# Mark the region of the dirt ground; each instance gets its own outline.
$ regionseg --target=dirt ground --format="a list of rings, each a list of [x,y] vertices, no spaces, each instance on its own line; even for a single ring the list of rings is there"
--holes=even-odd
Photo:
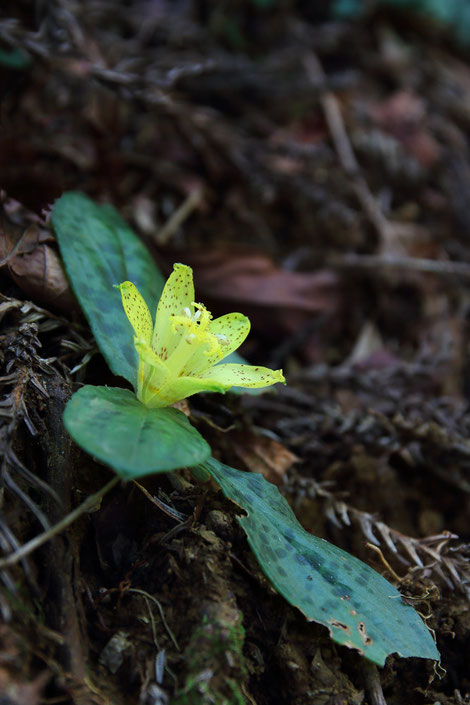
[[[439,705],[470,704],[470,410],[470,144],[470,58],[440,25],[403,11],[373,10],[351,21],[335,20],[330,2],[112,0],[3,1],[0,10],[0,181],[2,213],[0,224],[1,493],[0,546],[4,559],[108,482],[112,472],[77,449],[62,426],[65,402],[82,383],[115,385],[66,280],[48,217],[54,200],[67,190],[80,190],[99,202],[113,203],[151,250],[165,275],[176,260],[194,267],[197,295],[216,315],[237,309],[250,316],[253,332],[241,352],[250,362],[283,368],[289,385],[262,395],[200,395],[189,399],[190,419],[224,463],[263,475],[278,486],[307,530],[346,549],[384,574],[421,614],[436,637],[443,663],[391,656],[382,670],[333,642],[324,628],[309,622],[274,591],[260,569],[236,520],[238,510],[213,484],[199,485],[187,471],[116,486],[95,508],[47,544],[12,565],[0,564],[0,702],[5,705],[242,705]]]

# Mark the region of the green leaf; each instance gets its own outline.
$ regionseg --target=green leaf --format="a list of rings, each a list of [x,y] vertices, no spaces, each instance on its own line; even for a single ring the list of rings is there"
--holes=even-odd
[[[405,11],[410,15],[414,15],[432,23],[438,28],[449,31],[460,45],[466,46],[470,45],[470,9],[468,0],[377,0],[377,6],[388,6]],[[371,3],[364,0],[334,0],[330,11],[333,19],[345,20],[351,18],[358,19],[369,13],[372,7]]]
[[[14,48],[10,50],[0,50],[0,66],[4,66],[11,69],[22,70],[29,68],[32,64],[32,60],[29,54],[25,51],[19,48]]]
[[[355,557],[324,540],[311,535],[300,526],[287,502],[275,486],[269,483],[259,474],[245,473],[225,465],[211,458],[202,465],[221,486],[223,493],[246,511],[247,515],[238,519],[263,570],[274,586],[289,603],[299,608],[308,620],[317,622],[327,627],[334,641],[356,649],[372,662],[382,666],[391,652],[406,657],[414,656],[439,660],[439,654],[430,633],[414,609],[403,602],[400,593],[378,573]]]
[[[65,409],[64,420],[66,428],[74,440],[86,451],[111,467],[124,479],[135,479],[149,474],[169,471],[203,462],[210,454],[210,447],[198,432],[192,427],[183,413],[174,408],[150,409],[143,405],[131,391],[119,388],[86,386],[72,396]]]
[[[112,287],[128,279],[135,284],[148,304],[153,316],[164,285],[164,280],[154,263],[147,249],[112,206],[96,204],[84,194],[76,192],[67,192],[55,203],[52,213],[52,221],[57,237],[69,279],[81,306],[87,318],[100,349],[113,373],[128,379],[136,388],[137,356],[133,341],[134,334],[122,307],[120,292]]]

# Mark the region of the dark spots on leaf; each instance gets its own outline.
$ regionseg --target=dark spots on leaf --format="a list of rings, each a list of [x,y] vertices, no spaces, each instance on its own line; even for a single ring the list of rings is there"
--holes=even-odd
[[[117,337],[121,334],[121,330],[120,328],[105,320],[101,322],[101,327],[102,329],[108,337]]]
[[[322,572],[322,575],[323,579],[331,585],[335,585],[336,581],[336,579],[335,575],[327,572]]]
[[[355,575],[355,579],[356,583],[363,587],[367,587],[369,583],[369,581],[368,576],[363,575],[365,574],[361,574],[356,576]]]
[[[308,561],[310,565],[312,568],[317,570],[321,568],[324,564],[324,558],[322,558],[319,554],[314,551],[309,551],[308,556]]]
[[[346,595],[348,596],[348,599],[350,599],[350,588],[347,584],[340,582],[335,582],[333,590],[333,593],[338,596],[343,597]]]
[[[275,552],[279,560],[283,560],[289,554],[283,549],[277,549]]]
[[[294,560],[300,565],[306,565],[308,564],[308,560],[302,555],[298,553],[295,553]]]
[[[292,529],[288,528],[284,533],[285,538],[290,541],[291,541],[295,539],[295,531]]]
[[[330,614],[334,613],[337,609],[338,607],[338,603],[334,600],[329,600],[325,601],[324,605],[326,609]]]
[[[287,571],[283,569],[284,568],[278,566],[277,569],[276,568],[278,574],[282,577],[287,577],[288,575]]]
[[[262,552],[263,558],[267,558],[272,561],[277,562],[277,558],[274,551],[268,546],[264,546],[262,550]]]

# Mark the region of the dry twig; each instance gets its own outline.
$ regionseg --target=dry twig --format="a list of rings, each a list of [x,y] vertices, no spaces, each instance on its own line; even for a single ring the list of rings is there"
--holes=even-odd
[[[35,537],[8,556],[0,560],[0,570],[10,567],[23,559],[32,552],[66,529],[81,516],[90,511],[99,504],[101,500],[120,480],[119,476],[115,476],[103,487],[95,493],[89,496],[86,500],[54,526]]]

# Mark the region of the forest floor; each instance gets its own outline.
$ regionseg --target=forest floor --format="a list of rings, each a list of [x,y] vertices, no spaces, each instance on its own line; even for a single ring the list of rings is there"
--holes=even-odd
[[[0,184],[3,210],[0,223],[2,400],[1,404],[2,496],[0,546],[6,556],[109,481],[111,473],[75,447],[61,426],[64,403],[82,382],[115,385],[66,281],[48,215],[54,200],[67,190],[80,190],[99,202],[112,202],[151,250],[165,275],[177,261],[193,266],[198,298],[217,314],[238,309],[250,317],[253,331],[241,352],[250,362],[283,368],[289,385],[262,395],[202,395],[189,399],[189,416],[223,462],[262,475],[279,486],[305,529],[353,553],[387,577],[412,602],[436,637],[443,663],[391,656],[379,670],[355,653],[332,642],[325,628],[309,622],[274,591],[260,569],[236,520],[239,511],[214,485],[198,485],[185,470],[176,481],[163,475],[115,487],[99,506],[34,553],[1,572],[0,700],[11,705],[68,705],[303,704],[405,705],[470,703],[470,409],[470,147],[470,58],[436,28],[403,14],[375,13],[351,23],[327,18],[328,3],[257,2],[58,0],[49,3],[4,0],[0,13]]]

